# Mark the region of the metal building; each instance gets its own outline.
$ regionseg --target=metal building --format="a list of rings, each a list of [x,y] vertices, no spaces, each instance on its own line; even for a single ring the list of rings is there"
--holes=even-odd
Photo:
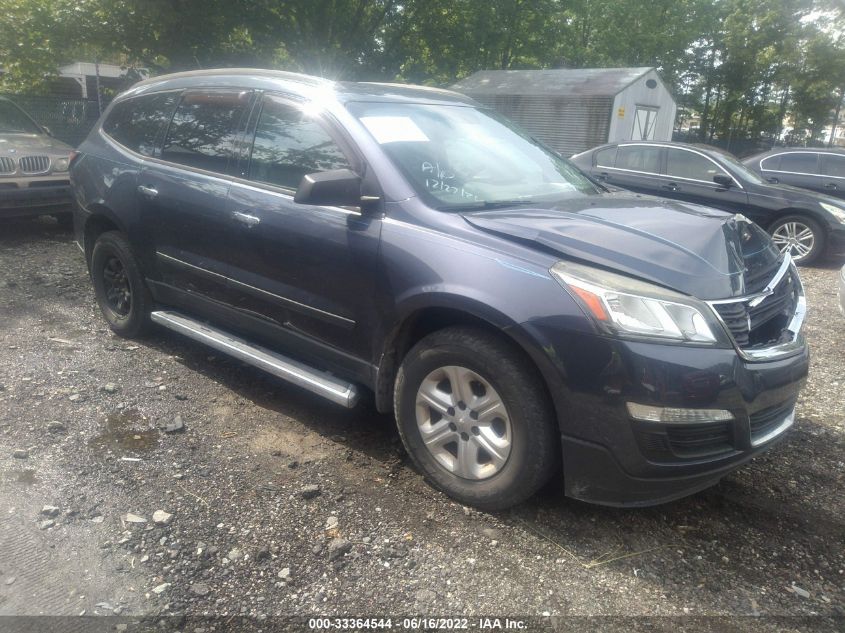
[[[562,155],[569,156],[607,142],[631,140],[671,140],[677,106],[672,95],[654,68],[650,67],[623,68],[479,71],[455,84],[452,88],[496,109]]]

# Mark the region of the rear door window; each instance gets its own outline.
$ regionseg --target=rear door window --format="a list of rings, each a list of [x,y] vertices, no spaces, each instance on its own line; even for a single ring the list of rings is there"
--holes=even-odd
[[[115,105],[103,125],[104,132],[124,147],[146,156],[154,156],[159,135],[171,119],[178,97],[179,92],[161,92],[128,99]]]
[[[839,178],[845,178],[845,156],[831,155],[822,155],[822,174]]]
[[[185,92],[171,122],[161,153],[161,159],[171,162],[222,174],[228,174],[234,166],[234,146],[240,123],[250,101],[251,91],[222,91],[191,91]]]
[[[659,172],[661,147],[656,147],[639,145],[627,145],[625,146],[619,146],[615,162],[615,168],[658,174]]]
[[[798,152],[780,155],[779,171],[806,174],[818,174],[818,154],[807,152]]]
[[[667,152],[667,175],[674,178],[704,181],[712,184],[714,175],[729,175],[712,161],[700,154],[682,149],[670,148]]]
[[[351,167],[349,161],[327,131],[318,122],[298,108],[276,97],[266,96],[256,126],[255,136],[249,164],[248,176],[250,180],[266,183],[293,190],[297,189],[303,176],[310,173]]]

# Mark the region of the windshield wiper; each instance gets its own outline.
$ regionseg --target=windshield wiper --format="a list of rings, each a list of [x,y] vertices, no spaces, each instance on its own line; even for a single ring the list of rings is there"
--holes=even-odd
[[[481,201],[464,204],[441,206],[437,210],[446,211],[481,210],[486,210],[528,205],[537,204],[536,201],[524,199],[516,199],[514,200]]]

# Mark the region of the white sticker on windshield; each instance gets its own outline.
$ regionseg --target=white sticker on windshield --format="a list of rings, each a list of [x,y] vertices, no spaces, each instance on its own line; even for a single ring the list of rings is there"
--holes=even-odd
[[[379,144],[395,142],[425,142],[430,140],[411,118],[400,116],[368,116],[360,119],[374,137]]]

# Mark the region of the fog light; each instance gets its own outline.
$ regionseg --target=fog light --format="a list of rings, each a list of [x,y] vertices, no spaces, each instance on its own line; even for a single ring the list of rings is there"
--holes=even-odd
[[[697,409],[658,407],[627,402],[627,408],[630,416],[637,420],[649,422],[672,424],[691,424],[733,421],[734,417],[730,411],[718,409]]]

